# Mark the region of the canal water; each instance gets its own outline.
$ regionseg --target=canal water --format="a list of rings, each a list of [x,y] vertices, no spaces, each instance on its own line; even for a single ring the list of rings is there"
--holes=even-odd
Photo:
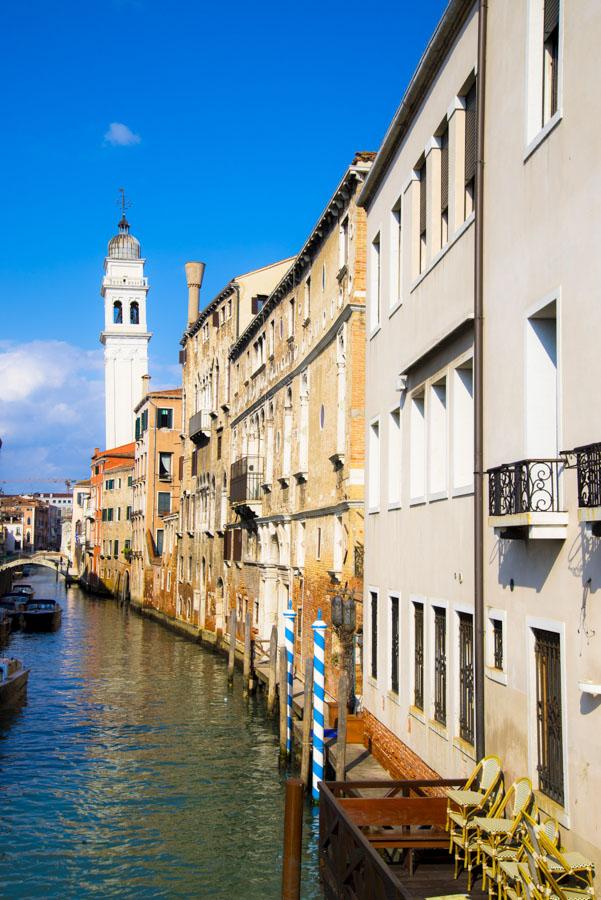
[[[278,898],[280,890],[284,781],[278,770],[276,734],[261,697],[243,701],[240,682],[229,692],[224,659],[109,601],[91,598],[39,566],[29,578],[38,596],[56,596],[63,607],[62,627],[54,634],[14,634],[3,654],[19,657],[31,669],[27,702],[16,713],[0,716],[0,897],[165,897]],[[317,817],[307,809],[305,823],[302,897],[321,897],[317,879]]]

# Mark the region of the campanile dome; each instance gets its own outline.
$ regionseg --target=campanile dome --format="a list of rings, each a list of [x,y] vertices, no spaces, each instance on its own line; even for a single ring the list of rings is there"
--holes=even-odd
[[[108,247],[108,257],[114,259],[126,259],[133,260],[140,259],[141,253],[140,243],[134,236],[129,233],[129,225],[124,212],[118,225],[119,231],[109,242]]]

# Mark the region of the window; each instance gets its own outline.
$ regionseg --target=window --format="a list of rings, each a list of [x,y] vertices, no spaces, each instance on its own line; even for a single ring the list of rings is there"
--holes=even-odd
[[[339,268],[341,269],[348,265],[349,237],[349,221],[348,216],[341,222],[339,233]]]
[[[428,443],[429,453],[429,493],[434,496],[439,496],[445,492],[447,487],[447,401],[446,378],[442,378],[438,383],[431,385],[429,404],[429,439]]]
[[[113,554],[115,558],[117,558],[119,554],[119,542],[116,538],[114,541],[114,550]]]
[[[155,542],[156,546],[156,553],[159,557],[163,554],[164,540],[164,530],[159,528],[156,532],[156,538]]]
[[[133,476],[129,475],[127,481],[127,486],[130,487],[132,486],[133,482]]]
[[[440,725],[446,725],[446,609],[434,607],[434,718]]]
[[[414,706],[418,709],[423,711],[424,705],[424,611],[423,604],[418,602],[413,602],[414,618]]]
[[[375,511],[379,510],[380,498],[380,444],[379,421],[377,420],[370,424],[369,433],[369,482],[368,487],[369,509]]]
[[[308,276],[305,282],[304,289],[304,318],[305,322],[309,320],[311,311],[311,278],[312,277]]]
[[[159,408],[157,414],[157,427],[160,429],[172,429],[173,425],[173,410],[170,408]]]
[[[321,527],[317,527],[316,546],[316,559],[321,561],[321,549],[322,531]]]
[[[170,480],[172,476],[172,454],[165,452],[159,452],[159,478],[162,480]]]
[[[127,520],[131,520],[132,516],[132,506],[127,506],[126,509],[126,518]]]
[[[449,185],[449,137],[448,126],[446,126],[440,137],[440,175],[441,221],[440,244],[442,248],[448,243],[448,207]]]
[[[397,695],[399,692],[399,600],[398,596],[390,596],[391,630],[391,683],[391,691]]]
[[[542,112],[542,126],[557,112],[558,106],[559,43],[559,10],[560,0],[544,0],[543,27],[543,73]]]
[[[401,436],[400,409],[396,408],[391,411],[389,417],[388,452],[388,505],[399,505],[401,498]]]
[[[141,415],[141,434],[147,431],[148,427],[148,409],[145,409]]]
[[[171,494],[168,492],[164,492],[158,491],[158,515],[168,515],[171,510]]]
[[[107,511],[107,521],[112,522],[114,517],[113,515],[114,511],[113,508],[107,508],[106,513]]]
[[[465,98],[465,169],[465,197],[464,218],[468,217],[474,209],[475,191],[476,153],[476,108],[477,102],[476,83],[475,81]]]
[[[130,323],[135,325],[139,324],[139,305],[137,301],[133,301],[130,306]]]
[[[527,320],[526,327],[526,444],[527,459],[552,459],[558,456],[558,394],[559,390],[558,369],[556,303],[552,302]]]
[[[415,501],[423,500],[425,493],[425,399],[423,391],[412,397],[411,405],[410,462],[410,483],[411,499]]]
[[[474,415],[473,392],[473,362],[470,360],[453,372],[452,425],[453,456],[452,463],[454,489],[471,489],[473,485],[474,458],[473,453],[473,425]]]
[[[142,431],[141,430],[141,419],[140,417],[136,417],[135,424],[135,437],[136,441],[140,439]]]
[[[459,729],[460,737],[468,743],[473,745],[474,739],[474,652],[473,629],[473,615],[465,613],[459,613],[459,688],[460,692],[459,715]]]
[[[121,301],[115,301],[113,305],[113,323],[118,324],[122,324],[123,318],[122,305]]]
[[[391,288],[389,296],[389,304],[391,308],[400,302],[402,294],[402,201],[400,197],[391,212],[391,241],[390,248],[391,270]]]
[[[419,180],[419,273],[421,273],[426,269],[427,249],[427,170],[426,161],[425,159],[418,170]]]
[[[381,309],[381,265],[380,242],[380,235],[378,234],[372,242],[370,260],[370,324],[372,332],[378,327],[381,319],[380,315]]]
[[[370,625],[371,669],[370,667],[371,677],[377,681],[378,667],[378,597],[377,592],[370,591]]]
[[[105,490],[113,490],[114,488],[114,479],[109,479],[105,481]]]
[[[534,628],[535,648],[536,684],[537,739],[539,787],[542,792],[561,805],[564,803],[564,777],[562,727],[561,654],[559,633]]]
[[[503,623],[501,619],[491,619],[493,641],[492,646],[492,658],[493,668],[503,672],[504,664],[503,631]]]
[[[294,336],[295,324],[295,301],[293,297],[289,302],[288,311],[288,337],[291,338]]]
[[[216,449],[217,460],[221,460],[222,452],[222,435],[218,435],[217,438],[217,451]]]

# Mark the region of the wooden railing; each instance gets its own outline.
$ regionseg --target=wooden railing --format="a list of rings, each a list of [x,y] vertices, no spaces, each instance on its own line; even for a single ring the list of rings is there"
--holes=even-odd
[[[377,850],[393,846],[398,848],[437,847],[448,844],[448,838],[444,830],[446,812],[445,787],[462,787],[465,779],[433,779],[427,780],[333,782],[320,784],[320,828],[319,847],[321,872],[326,898],[343,897],[354,900],[407,900],[411,896]],[[369,797],[361,796],[369,790]]]

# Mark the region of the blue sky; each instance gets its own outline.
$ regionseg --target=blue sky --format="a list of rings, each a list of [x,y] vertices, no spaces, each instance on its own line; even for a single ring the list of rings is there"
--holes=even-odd
[[[0,223],[0,437],[0,479],[86,475],[90,450],[104,441],[101,354],[98,339],[103,314],[99,288],[106,243],[117,228],[117,189],[123,184],[133,204],[128,213],[134,234],[141,240],[150,279],[151,372],[154,386],[176,382],[178,342],[185,324],[186,292],[183,265],[187,259],[203,259],[207,265],[202,297],[206,301],[235,274],[292,254],[299,249],[355,150],[376,150],[445,4],[444,0],[387,3],[213,4],[135,0],[89,0],[85,4],[34,2],[4,5],[0,19],[0,68],[3,86],[3,139],[0,146],[4,214]],[[4,484],[7,493],[26,485]]]

